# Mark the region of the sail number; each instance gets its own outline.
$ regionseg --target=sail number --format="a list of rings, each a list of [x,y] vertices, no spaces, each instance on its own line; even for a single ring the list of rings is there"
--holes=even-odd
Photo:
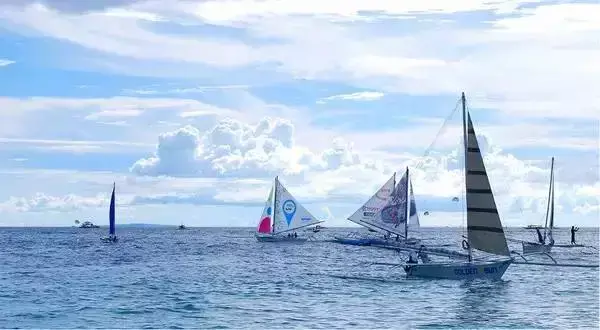
[[[481,273],[488,274],[493,274],[498,272],[498,271],[497,267],[484,267],[480,269],[473,267],[469,267],[471,268],[456,268],[454,271],[455,275],[472,275]]]

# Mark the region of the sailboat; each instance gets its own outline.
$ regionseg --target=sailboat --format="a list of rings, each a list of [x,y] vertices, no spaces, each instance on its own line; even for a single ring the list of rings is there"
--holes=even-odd
[[[297,201],[281,183],[277,177],[275,177],[274,184],[265,203],[261,217],[255,236],[259,242],[293,242],[302,243],[306,241],[307,237],[298,237],[296,230],[325,222],[317,219]]]
[[[463,248],[468,250],[468,261],[431,262],[428,258],[423,258],[421,263],[412,258],[403,266],[408,277],[416,277],[450,279],[500,279],[514,260],[510,255],[507,243],[479,146],[473,125],[470,116],[466,110],[466,99],[463,92],[461,99],[462,105],[463,137],[466,197],[467,240],[463,242]],[[498,256],[492,259],[473,259],[473,249]]]
[[[106,242],[115,242],[118,240],[116,235],[115,232],[115,187],[116,189],[115,183],[113,183],[113,187],[110,204],[109,213],[109,236],[107,237],[103,237],[102,240]]]
[[[409,170],[408,168],[401,179],[396,186],[396,173],[360,208],[347,219],[362,226],[380,233],[384,235],[384,239],[376,238],[351,236],[345,237],[334,237],[337,241],[343,244],[360,245],[369,245],[378,244],[382,245],[393,244],[416,244],[421,241],[417,239],[409,239],[408,234],[409,228],[419,228],[419,220],[416,208],[416,204],[411,182],[409,178]],[[390,239],[392,234],[396,234],[396,241]]]
[[[552,234],[552,230],[554,226],[554,157],[552,157],[551,164],[550,179],[546,217],[543,236],[537,228],[536,229],[538,236],[538,242],[530,242],[522,241],[523,254],[546,253],[550,252],[555,243]]]

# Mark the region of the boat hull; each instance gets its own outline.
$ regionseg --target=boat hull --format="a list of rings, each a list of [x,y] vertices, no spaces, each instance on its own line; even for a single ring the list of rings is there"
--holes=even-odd
[[[103,237],[100,239],[104,242],[111,243],[113,243],[118,241],[118,238],[115,236],[108,236],[107,237]]]
[[[522,242],[523,255],[524,254],[530,254],[547,253],[551,252],[552,246],[553,245],[547,244],[542,244],[530,242]]]
[[[453,263],[432,263],[408,265],[404,267],[407,277],[429,278],[440,279],[463,280],[482,279],[499,280],[503,275],[513,261],[513,259],[504,259],[502,260],[465,262]]]
[[[373,240],[374,239],[366,238],[350,238],[334,237],[334,238],[338,243],[346,245],[365,246],[369,246]]]
[[[290,243],[301,244],[306,242],[308,238],[296,237],[289,237],[281,235],[257,235],[255,236],[258,242],[282,243]]]

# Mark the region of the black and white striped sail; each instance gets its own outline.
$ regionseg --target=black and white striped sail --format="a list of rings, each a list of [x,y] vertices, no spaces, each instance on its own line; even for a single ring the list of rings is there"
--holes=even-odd
[[[510,255],[505,236],[492,191],[471,119],[468,113],[468,123],[467,128],[465,172],[466,178],[467,227],[468,233],[468,242],[471,248],[498,255]]]

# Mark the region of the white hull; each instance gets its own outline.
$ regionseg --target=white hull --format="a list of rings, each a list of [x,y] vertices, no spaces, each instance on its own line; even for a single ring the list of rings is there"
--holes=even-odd
[[[118,240],[117,236],[114,236],[110,235],[106,237],[102,237],[101,240],[104,242],[117,242]]]
[[[441,263],[409,264],[404,267],[407,277],[414,277],[457,280],[486,279],[493,280],[499,280],[513,261],[513,259],[502,259],[504,260],[482,261]]]
[[[255,235],[256,239],[260,242],[271,242],[276,243],[274,242],[285,243],[292,243],[301,244],[306,242],[308,238],[296,237],[298,238],[293,237],[289,237],[282,235]]]
[[[553,245],[546,244],[542,244],[530,242],[522,242],[523,254],[532,254],[543,253],[547,253],[551,252],[552,246]]]

